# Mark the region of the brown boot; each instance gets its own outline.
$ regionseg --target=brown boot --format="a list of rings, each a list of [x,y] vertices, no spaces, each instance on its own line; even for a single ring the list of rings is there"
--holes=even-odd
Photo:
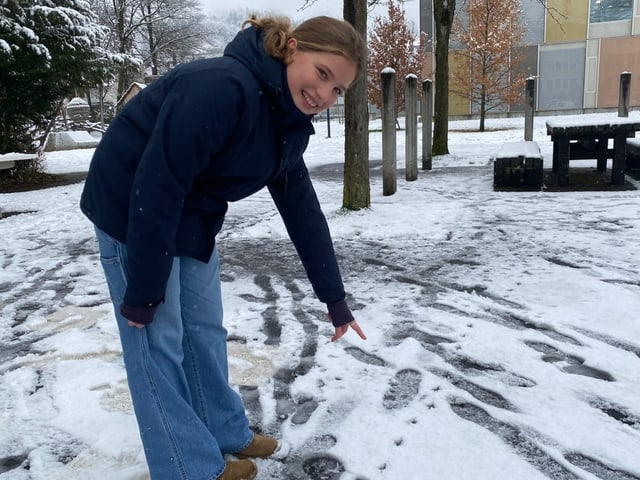
[[[235,456],[239,458],[265,458],[271,456],[276,450],[278,446],[278,441],[272,438],[257,434],[255,434],[253,439],[249,446],[238,452],[234,453]]]
[[[225,470],[223,472],[218,478],[218,480],[253,480],[257,474],[257,467],[251,460],[239,460],[237,461],[227,461]]]

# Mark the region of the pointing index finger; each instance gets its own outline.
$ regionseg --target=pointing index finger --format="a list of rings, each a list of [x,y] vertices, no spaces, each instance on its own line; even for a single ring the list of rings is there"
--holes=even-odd
[[[354,321],[349,324],[354,331],[358,334],[361,339],[366,340],[367,338],[363,331],[357,322],[358,321]]]

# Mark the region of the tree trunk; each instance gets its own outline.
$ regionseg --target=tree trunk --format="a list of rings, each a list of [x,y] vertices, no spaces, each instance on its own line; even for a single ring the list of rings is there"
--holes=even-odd
[[[126,48],[125,19],[125,14],[126,2],[122,0],[114,1],[114,6],[116,17],[116,26],[118,42],[118,52],[122,54],[128,53]],[[118,69],[118,77],[117,98],[120,99],[127,87],[126,82],[126,67],[122,64]]]
[[[146,6],[147,8],[146,12],[148,19],[146,23],[149,50],[150,54],[151,70],[151,75],[158,75],[158,55],[157,51],[155,47],[155,39],[154,35],[153,22],[151,21],[152,9],[150,1]]]
[[[449,105],[449,90],[448,86],[449,66],[448,61],[449,41],[455,10],[455,0],[433,0],[436,44],[435,53],[435,78],[434,125],[432,155],[439,155],[448,154],[448,127]]]
[[[479,131],[484,133],[485,129],[486,107],[486,89],[485,85],[480,86],[482,90],[481,94],[480,111],[480,120]]]
[[[344,169],[343,208],[350,210],[357,210],[370,207],[370,203],[368,125],[367,76],[364,72],[345,94],[345,164]],[[344,0],[344,19],[350,23],[366,38],[367,24],[367,0]]]

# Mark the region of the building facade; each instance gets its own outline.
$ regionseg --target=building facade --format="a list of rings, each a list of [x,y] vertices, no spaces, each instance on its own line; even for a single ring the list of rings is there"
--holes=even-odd
[[[630,106],[640,108],[640,0],[521,0],[522,18],[527,30],[523,47],[527,75],[536,77],[536,108],[541,111],[594,111],[617,108],[619,96],[620,73],[631,72]],[[420,0],[420,27],[430,39],[434,38],[433,0]],[[450,115],[467,115],[473,113],[477,109],[466,100],[452,97],[450,101]],[[450,68],[464,68],[455,62],[454,45],[450,45]],[[521,105],[510,105],[509,111],[522,111]],[[427,43],[427,49],[430,53],[435,46]]]

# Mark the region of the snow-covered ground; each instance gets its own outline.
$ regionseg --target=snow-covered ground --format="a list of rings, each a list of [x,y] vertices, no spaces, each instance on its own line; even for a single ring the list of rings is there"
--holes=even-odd
[[[306,158],[333,234],[351,304],[369,339],[363,342],[352,332],[336,344],[329,341],[332,329],[311,290],[269,196],[263,192],[232,206],[219,240],[233,381],[242,395],[255,428],[279,437],[285,446],[276,458],[258,461],[260,479],[338,479],[347,480],[640,479],[640,190],[597,192],[494,192],[491,157],[503,142],[523,138],[524,119],[488,120],[489,132],[476,133],[477,122],[451,122],[450,155],[434,158],[432,172],[420,171],[418,181],[408,183],[399,169],[397,194],[382,196],[381,133],[370,134],[372,208],[351,213],[342,212],[343,128],[332,123],[332,138],[326,138],[326,123],[318,122]],[[118,337],[90,225],[77,209],[82,183],[32,192],[0,194],[0,208],[5,212],[25,212],[0,219],[0,479],[5,480],[138,480],[148,476],[127,389]],[[91,149],[49,153],[46,164],[50,172],[86,171]],[[541,117],[536,119],[534,135],[549,167],[552,148]],[[398,167],[404,167],[404,131],[398,132]]]

